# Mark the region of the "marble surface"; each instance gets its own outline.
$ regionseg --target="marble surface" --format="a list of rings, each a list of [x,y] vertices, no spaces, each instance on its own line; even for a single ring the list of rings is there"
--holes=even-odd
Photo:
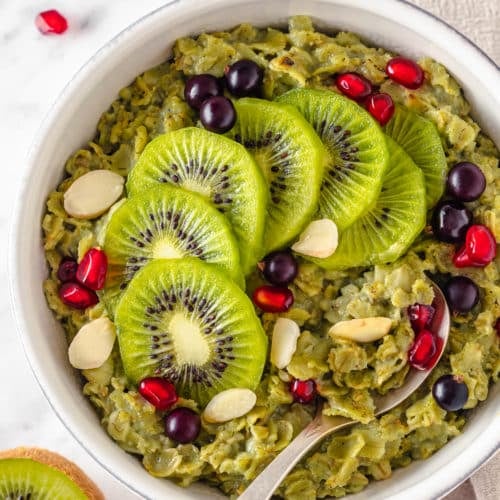
[[[53,413],[41,392],[30,370],[17,335],[10,309],[6,272],[8,232],[11,212],[17,193],[25,156],[31,140],[43,117],[65,84],[78,69],[102,44],[139,17],[163,4],[163,0],[150,0],[143,2],[128,0],[73,2],[69,0],[0,0],[0,144],[3,152],[1,169],[3,177],[0,187],[0,284],[0,316],[3,326],[0,333],[1,345],[0,378],[0,449],[24,445],[37,445],[58,451],[78,463],[101,487],[108,499],[130,500],[138,498],[101,469],[76,442]],[[471,37],[499,62],[500,56],[498,1],[452,0],[417,0],[419,4],[442,15]],[[35,28],[33,21],[38,11],[56,7],[68,17],[70,30],[64,36],[42,37]],[[447,3],[450,7],[441,10]]]

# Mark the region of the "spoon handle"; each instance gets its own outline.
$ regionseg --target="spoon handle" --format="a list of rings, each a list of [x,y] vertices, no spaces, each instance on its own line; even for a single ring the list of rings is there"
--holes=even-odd
[[[269,500],[275,490],[298,461],[317,443],[325,436],[341,428],[354,423],[353,421],[342,417],[323,417],[318,414],[295,438],[257,477],[238,498],[238,500]]]

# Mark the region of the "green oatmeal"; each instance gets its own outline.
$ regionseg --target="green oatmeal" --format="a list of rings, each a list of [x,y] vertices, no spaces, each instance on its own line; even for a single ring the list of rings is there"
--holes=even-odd
[[[193,443],[178,444],[164,434],[163,414],[148,403],[126,377],[118,346],[100,368],[82,370],[83,392],[96,408],[104,428],[120,447],[139,457],[149,474],[186,486],[200,479],[235,499],[261,470],[312,420],[316,406],[295,403],[288,387],[290,379],[315,379],[319,393],[325,400],[325,414],[350,417],[359,423],[327,438],[295,467],[275,494],[289,500],[339,497],[362,490],[370,481],[389,478],[393,470],[430,456],[463,431],[470,410],[487,398],[490,385],[497,382],[500,369],[499,339],[493,326],[500,315],[500,258],[483,267],[456,268],[452,262],[455,246],[437,241],[426,228],[402,257],[391,264],[326,271],[312,262],[299,258],[299,274],[290,287],[296,300],[286,313],[258,312],[264,329],[270,339],[278,316],[295,320],[301,332],[295,353],[286,369],[279,370],[268,361],[256,393],[258,402],[248,414],[218,425],[202,421],[202,431]],[[75,152],[65,164],[66,177],[49,197],[43,224],[45,253],[51,274],[43,285],[48,303],[65,330],[69,343],[88,320],[112,314],[106,300],[83,311],[70,308],[59,299],[58,268],[63,257],[81,258],[89,248],[101,245],[109,215],[90,221],[69,216],[63,206],[63,195],[74,181],[91,170],[107,169],[126,177],[148,143],[161,134],[199,124],[196,113],[184,100],[184,84],[188,76],[206,73],[222,78],[226,67],[239,59],[251,59],[264,69],[263,98],[270,100],[298,87],[335,90],[335,75],[352,71],[363,75],[395,101],[435,124],[442,140],[448,168],[463,160],[479,165],[486,179],[486,188],[480,199],[468,204],[476,221],[490,228],[496,239],[500,240],[500,175],[498,150],[470,115],[470,107],[459,86],[442,65],[426,57],[418,62],[425,73],[425,82],[419,90],[409,90],[386,77],[385,66],[393,56],[386,49],[369,47],[354,33],[341,32],[331,36],[314,30],[310,18],[299,16],[290,19],[288,32],[272,28],[259,29],[244,23],[230,31],[179,39],[174,45],[172,59],[139,75],[117,98],[99,120],[95,137],[85,148]],[[441,284],[455,274],[470,277],[480,289],[480,302],[467,314],[453,314],[449,341],[442,359],[422,387],[402,404],[380,417],[374,418],[373,391],[382,394],[403,384],[410,367],[407,354],[415,335],[405,312],[410,304],[432,304],[433,292],[429,276]],[[376,342],[358,343],[329,334],[330,328],[339,321],[380,316],[393,319],[392,332]],[[438,405],[430,392],[434,382],[441,376],[449,373],[463,377],[469,391],[464,410],[447,412]],[[247,278],[247,292],[265,283],[257,270]],[[196,401],[180,398],[177,405],[203,411]]]

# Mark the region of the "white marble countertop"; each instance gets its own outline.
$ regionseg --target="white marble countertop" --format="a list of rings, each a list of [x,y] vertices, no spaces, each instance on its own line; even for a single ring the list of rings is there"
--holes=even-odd
[[[12,207],[14,203],[27,149],[40,122],[65,84],[84,62],[105,42],[139,17],[163,4],[163,0],[150,0],[143,2],[128,0],[73,2],[69,0],[0,0],[0,143],[4,158],[1,170],[3,177],[0,187],[0,284],[0,316],[3,326],[0,334],[2,354],[0,365],[0,449],[24,445],[37,445],[57,451],[78,463],[101,487],[108,499],[130,500],[138,498],[115,480],[87,455],[55,416],[42,394],[29,368],[17,335],[10,309],[6,272],[8,229]],[[430,10],[440,12],[460,29],[476,40],[498,62],[500,55],[498,0],[479,2],[471,0],[414,0]],[[43,37],[36,29],[33,21],[38,11],[57,8],[68,18],[70,28],[64,36]],[[440,11],[438,7],[446,5],[450,7]]]

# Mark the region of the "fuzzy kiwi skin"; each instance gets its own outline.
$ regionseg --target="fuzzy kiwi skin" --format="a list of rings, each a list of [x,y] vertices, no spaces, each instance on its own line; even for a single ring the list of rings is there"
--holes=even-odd
[[[32,462],[45,465],[61,473],[70,481],[75,485],[74,500],[78,500],[80,490],[82,500],[104,500],[105,498],[103,494],[91,479],[75,464],[64,457],[58,454],[44,449],[31,447],[19,447],[17,448],[0,451],[0,478],[2,475],[2,460],[26,460],[26,465],[22,467],[26,470]]]
[[[179,394],[184,397],[193,399],[204,407],[214,395],[228,388],[237,387],[255,390],[262,376],[267,354],[267,337],[247,295],[217,267],[193,258],[185,258],[179,260],[159,259],[150,262],[137,273],[122,296],[116,311],[115,319],[121,356],[125,372],[129,379],[136,384],[147,376],[163,376],[174,383]],[[190,353],[199,351],[199,346],[207,346],[208,358],[194,366],[196,374],[203,373],[209,377],[210,386],[201,381],[188,381],[193,373],[187,364],[182,364],[183,370],[179,376],[176,341],[171,334],[167,335],[173,317],[182,317],[196,322],[202,327],[191,341]]]

